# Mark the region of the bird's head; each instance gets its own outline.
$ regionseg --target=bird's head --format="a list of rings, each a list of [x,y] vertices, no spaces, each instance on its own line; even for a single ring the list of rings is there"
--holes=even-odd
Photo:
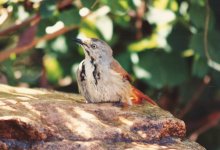
[[[105,42],[101,40],[93,38],[79,38],[75,39],[75,41],[76,42],[81,45],[83,49],[85,54],[85,57],[88,58],[98,61],[102,60],[106,60],[107,58],[107,60],[112,58],[112,50],[110,46]]]

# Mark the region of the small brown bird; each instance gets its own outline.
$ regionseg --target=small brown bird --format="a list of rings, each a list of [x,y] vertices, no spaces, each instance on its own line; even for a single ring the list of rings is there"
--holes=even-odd
[[[76,39],[75,41],[82,46],[85,54],[85,58],[80,64],[77,71],[77,80],[80,93],[83,95],[88,103],[109,102],[121,102],[129,105],[141,103],[143,99],[154,105],[157,105],[153,100],[131,85],[131,77],[112,56],[113,53],[111,47],[103,41],[98,39],[92,38],[84,38],[82,39]]]

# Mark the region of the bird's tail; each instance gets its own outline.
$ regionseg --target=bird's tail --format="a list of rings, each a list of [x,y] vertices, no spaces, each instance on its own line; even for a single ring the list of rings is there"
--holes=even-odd
[[[144,94],[140,91],[134,87],[132,85],[132,98],[133,96],[132,102],[136,104],[140,104],[144,98],[147,102],[148,102],[153,105],[156,105],[157,107],[157,103],[152,100],[151,98]]]

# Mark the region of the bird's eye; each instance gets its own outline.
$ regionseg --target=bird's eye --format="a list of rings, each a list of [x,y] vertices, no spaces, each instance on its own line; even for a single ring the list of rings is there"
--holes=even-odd
[[[96,44],[92,44],[91,46],[94,50],[95,48],[96,50],[97,46]]]

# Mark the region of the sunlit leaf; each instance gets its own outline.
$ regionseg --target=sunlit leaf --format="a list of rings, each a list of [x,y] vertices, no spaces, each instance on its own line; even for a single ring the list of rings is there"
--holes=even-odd
[[[58,80],[59,79],[62,77],[62,69],[59,63],[56,58],[47,55],[47,56],[44,57],[43,61],[46,71],[48,80],[52,82],[55,82],[55,84]]]
[[[171,10],[176,11],[178,10],[178,4],[176,0],[170,0],[169,2],[169,6]]]
[[[19,20],[22,21],[23,21],[29,17],[29,13],[25,10],[24,6],[20,5],[18,5],[18,9],[17,14],[16,14]]]
[[[142,51],[146,49],[150,49],[154,48],[158,46],[157,37],[156,35],[153,35],[149,38],[145,38],[138,41],[132,43],[128,45],[128,50],[132,51],[136,51],[137,52]]]
[[[62,53],[66,53],[68,49],[67,50],[67,45],[66,40],[64,36],[60,36],[54,40],[51,44],[52,49],[57,52]]]
[[[155,8],[164,9],[167,7],[169,0],[155,0],[157,1],[153,1],[153,5]]]
[[[8,0],[0,0],[0,5],[4,5],[3,4],[7,3]]]
[[[161,24],[165,24],[175,20],[176,16],[174,12],[170,10],[166,9],[158,9],[151,7],[153,8],[148,8],[150,9],[149,13],[145,14],[147,15],[147,18],[150,23]]]
[[[96,38],[100,37],[98,35],[98,31],[95,25],[95,22],[93,22],[90,20],[84,20],[81,25],[81,28],[79,29],[79,33],[84,35],[88,37],[92,37]]]
[[[111,19],[107,16],[102,16],[98,18],[97,19],[96,24],[97,28],[101,33],[102,35],[105,39],[106,40],[108,41],[111,40],[113,33],[113,24]]]
[[[183,57],[190,57],[194,55],[195,54],[193,50],[192,49],[188,49],[182,52],[182,54]]]

